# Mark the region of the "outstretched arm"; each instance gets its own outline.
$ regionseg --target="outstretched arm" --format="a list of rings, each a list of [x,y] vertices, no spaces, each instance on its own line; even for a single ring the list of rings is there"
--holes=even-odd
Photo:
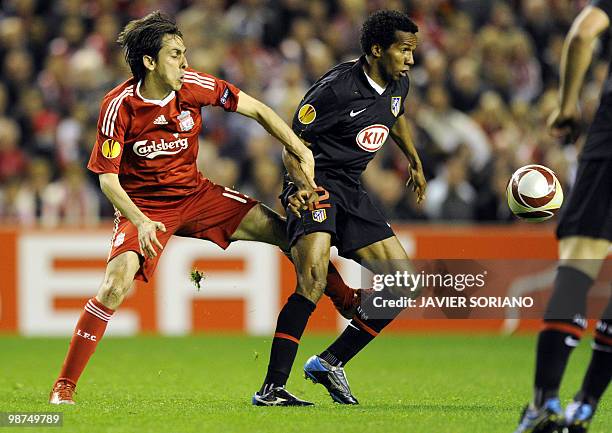
[[[99,175],[99,179],[101,190],[114,206],[125,217],[138,229],[138,235],[141,255],[150,258],[157,256],[154,245],[161,250],[163,248],[156,235],[157,230],[164,232],[167,230],[162,222],[151,221],[134,203],[120,184],[118,175],[113,173],[104,173]]]
[[[306,177],[302,176],[301,178],[294,178],[293,180],[299,190],[288,198],[288,203],[289,211],[299,217],[301,211],[307,210],[311,204],[317,202],[319,197],[316,191],[309,187]],[[299,163],[296,157],[291,154],[284,149],[282,154],[283,162],[288,171],[292,170],[297,171],[296,169]]]
[[[311,185],[307,177],[299,168],[300,163],[297,157],[285,149],[283,149],[282,156],[282,160],[285,167],[290,172],[296,173],[296,176],[292,176],[292,179],[296,186],[300,190],[312,190]]]
[[[586,72],[591,62],[595,41],[601,33],[609,27],[610,23],[609,17],[602,9],[592,6],[587,6],[575,19],[567,36],[563,47],[560,70],[559,108],[554,111],[549,119],[549,126],[553,135],[562,136],[572,133],[572,129],[577,126],[579,113],[577,107],[580,92]]]
[[[290,176],[297,183],[303,180],[310,189],[316,188],[316,184],[314,180],[314,159],[312,153],[294,133],[288,125],[270,108],[258,100],[241,91],[240,93],[236,111],[241,114],[254,119],[264,127],[269,133],[282,142],[285,147],[286,151],[296,158],[298,163],[287,167]]]
[[[413,142],[410,132],[409,125],[404,117],[400,116],[391,130],[391,135],[393,139],[409,161],[409,178],[407,182],[407,186],[412,185],[412,189],[417,195],[417,203],[419,203],[425,198],[426,182],[423,171],[421,162]]]

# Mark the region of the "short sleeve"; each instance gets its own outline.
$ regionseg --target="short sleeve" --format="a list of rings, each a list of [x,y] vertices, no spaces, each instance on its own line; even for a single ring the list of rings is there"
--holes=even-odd
[[[197,103],[201,106],[207,106],[209,105],[222,107],[226,111],[236,111],[238,103],[240,89],[228,82],[208,74],[201,73],[191,70],[186,70],[184,77],[184,84],[194,96]]]
[[[337,98],[332,88],[328,85],[321,85],[313,88],[309,91],[301,102],[293,117],[292,128],[295,133],[306,141],[311,142],[319,136],[329,130],[337,121]]]
[[[590,5],[597,7],[605,12],[612,21],[612,0],[592,0]]]
[[[125,98],[134,94],[131,86],[113,98],[108,97],[103,101],[98,121],[96,142],[93,148],[88,165],[88,169],[98,174],[105,173],[118,173],[123,152],[125,132],[127,121],[127,111],[125,108]]]

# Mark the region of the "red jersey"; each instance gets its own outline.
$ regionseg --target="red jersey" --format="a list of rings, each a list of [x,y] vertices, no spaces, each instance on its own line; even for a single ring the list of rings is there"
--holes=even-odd
[[[87,167],[95,173],[117,173],[122,187],[137,205],[161,199],[180,198],[193,193],[204,179],[197,169],[198,137],[202,124],[201,107],[208,105],[221,106],[227,111],[236,111],[239,89],[231,84],[210,75],[187,69],[180,91],[172,91],[164,100],[152,100],[144,98],[139,91],[141,83],[132,78],[114,89],[105,96],[101,108],[97,128],[97,139]]]

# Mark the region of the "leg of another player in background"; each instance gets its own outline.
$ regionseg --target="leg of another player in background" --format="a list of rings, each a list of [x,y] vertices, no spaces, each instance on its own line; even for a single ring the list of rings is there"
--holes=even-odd
[[[108,263],[103,282],[96,296],[88,301],[76,325],[65,360],[51,395],[50,402],[58,404],[73,402],[71,397],[78,380],[106,330],[107,324],[114,312],[122,302],[132,286],[134,277],[140,266],[139,257],[135,252],[129,251],[119,255]]]
[[[251,209],[232,236],[231,240],[241,240],[262,242],[278,246],[285,254],[289,259],[293,261],[289,249],[289,242],[287,238],[286,224],[286,220],[267,206],[260,204]],[[339,273],[333,264],[329,262],[327,274],[327,283],[324,293],[331,299],[338,310],[345,317],[352,317],[356,304],[358,304],[357,291],[346,285]]]
[[[604,239],[596,239],[579,236],[572,236],[559,240],[559,251],[560,261],[551,297],[544,318],[544,326],[538,337],[533,405],[537,408],[542,407],[548,399],[558,399],[558,392],[563,374],[572,350],[578,343],[586,326],[586,307],[587,293],[598,274],[609,249],[610,242]]]
[[[569,425],[574,426],[584,426],[588,427],[589,422],[596,410],[599,402],[610,382],[612,378],[612,297],[611,297],[596,327],[594,340],[592,344],[592,357],[579,392],[575,395],[574,400],[568,407],[566,411],[566,420]]]
[[[403,309],[385,310],[386,318],[372,318],[367,316],[367,310],[372,311],[373,296],[361,300],[362,304],[358,308],[358,312],[340,336],[323,352],[319,356],[333,366],[343,366],[357,354],[385,328]],[[414,269],[406,252],[396,236],[388,238],[357,250],[353,254],[356,260],[376,274],[395,274],[396,271],[413,273]],[[417,296],[417,292],[403,292],[396,289],[385,289],[378,294],[389,298],[397,298],[401,296]]]

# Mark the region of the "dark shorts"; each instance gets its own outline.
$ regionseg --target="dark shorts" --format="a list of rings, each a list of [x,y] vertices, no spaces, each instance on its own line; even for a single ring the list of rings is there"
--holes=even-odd
[[[287,212],[287,235],[292,246],[301,236],[316,232],[329,232],[332,236],[332,244],[337,247],[340,255],[347,257],[353,251],[394,236],[394,232],[382,214],[374,205],[367,194],[360,185],[355,186],[332,180],[323,180],[316,178],[320,189],[319,193],[320,201],[313,210],[303,211],[300,219],[287,209],[287,198],[297,190],[292,183],[286,183],[280,198]]]
[[[159,202],[149,207],[143,204],[139,205],[140,210],[153,221],[162,222],[166,228],[166,232],[156,231],[157,238],[164,247],[172,235],[209,240],[215,243],[225,250],[231,242],[231,237],[238,227],[245,216],[258,202],[240,193],[206,180],[196,192],[184,198],[164,203]],[[136,279],[148,281],[153,273],[163,252],[156,247],[157,257],[145,259],[139,252],[138,230],[131,222],[117,212],[108,261],[124,252],[133,251],[139,254],[141,262],[140,268],[135,276]]]
[[[572,236],[583,236],[601,239],[606,239],[612,241],[612,159],[588,159],[579,161],[575,184],[562,206],[557,231],[557,238],[561,239]]]

